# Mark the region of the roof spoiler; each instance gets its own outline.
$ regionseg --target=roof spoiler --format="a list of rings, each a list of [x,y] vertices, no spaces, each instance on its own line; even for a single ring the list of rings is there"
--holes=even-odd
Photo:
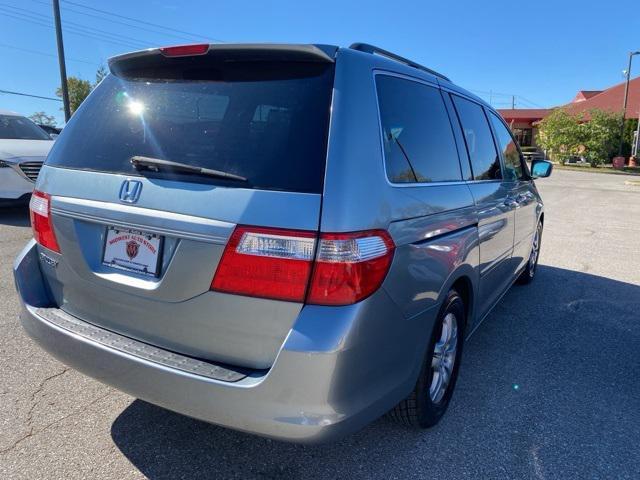
[[[192,62],[196,59],[217,62],[223,61],[242,62],[262,61],[279,62],[334,63],[337,47],[328,45],[319,45],[263,44],[197,44],[172,47],[155,48],[123,54],[110,58],[108,62],[110,71],[115,74],[125,74],[129,71],[142,69],[162,68],[185,65]],[[191,51],[195,53],[187,53]]]

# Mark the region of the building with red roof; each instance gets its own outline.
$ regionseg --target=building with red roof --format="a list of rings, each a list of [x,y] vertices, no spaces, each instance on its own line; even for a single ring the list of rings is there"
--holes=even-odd
[[[611,112],[621,112],[623,104],[625,81],[602,91],[592,90],[580,90],[570,103],[549,109],[499,109],[498,111],[509,125],[523,147],[536,147],[535,139],[537,131],[536,124],[548,115],[556,108],[563,108],[572,115],[583,115],[585,120],[589,120],[589,110],[594,109],[599,109]],[[625,118],[630,119],[640,117],[640,76],[629,81],[628,100]]]
[[[584,101],[602,92],[602,90],[580,90],[576,95],[572,101],[572,103],[575,103],[579,102]]]
[[[594,109],[599,109],[611,112],[621,112],[624,100],[625,82],[622,82],[582,101],[574,102],[564,106],[568,113],[573,114],[583,114],[587,120],[589,117],[589,110]],[[640,76],[631,80],[629,83],[627,106],[625,119],[638,118],[640,114]]]

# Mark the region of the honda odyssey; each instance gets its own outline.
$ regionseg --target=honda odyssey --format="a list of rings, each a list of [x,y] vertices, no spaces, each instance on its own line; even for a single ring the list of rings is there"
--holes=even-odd
[[[23,305],[22,324],[29,335],[61,362],[133,396],[207,422],[294,442],[319,442],[353,432],[387,412],[405,424],[426,428],[438,422],[449,405],[458,373],[464,342],[514,282],[527,283],[534,279],[544,221],[543,205],[533,179],[550,175],[552,164],[539,160],[529,169],[511,132],[494,109],[441,74],[377,47],[359,43],[347,48],[323,45],[190,45],[146,50],[111,58],[110,73],[81,105],[54,145],[40,173],[30,207],[34,238],[17,258],[13,273]]]

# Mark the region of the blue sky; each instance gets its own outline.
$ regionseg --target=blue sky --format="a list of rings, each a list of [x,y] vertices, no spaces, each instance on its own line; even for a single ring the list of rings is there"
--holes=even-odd
[[[289,0],[236,1],[198,0],[112,0],[108,2],[92,0],[61,0],[63,27],[68,27],[65,39],[68,74],[94,80],[96,68],[112,55],[147,47],[196,42],[204,37],[230,42],[279,42],[348,44],[358,41],[376,44],[440,71],[462,86],[474,91],[498,107],[509,107],[513,93],[518,107],[551,106],[568,102],[579,89],[601,89],[623,81],[622,71],[626,66],[628,51],[640,49],[640,18],[636,0],[618,0],[614,2],[547,0],[526,2],[500,1],[362,1],[354,2],[331,0],[308,2]],[[59,82],[50,0],[0,0],[0,89],[53,97]],[[28,114],[42,110],[62,120],[59,102],[0,94],[0,107]],[[139,23],[90,9],[98,9],[149,23]],[[640,57],[636,57],[635,73],[640,75]],[[163,29],[149,24],[166,26],[174,30]]]

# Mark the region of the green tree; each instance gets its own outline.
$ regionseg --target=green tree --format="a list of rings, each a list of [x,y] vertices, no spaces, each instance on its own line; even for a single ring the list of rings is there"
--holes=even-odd
[[[103,78],[107,76],[109,72],[108,71],[104,66],[105,65],[101,65],[96,72],[94,88],[103,80]]]
[[[100,66],[96,72],[94,84],[87,80],[72,76],[67,78],[67,86],[69,93],[69,99],[71,114],[73,114],[78,109],[80,105],[89,94],[102,80],[108,73],[108,71],[104,66]],[[59,86],[56,91],[56,95],[62,99],[62,90]]]
[[[76,77],[67,77],[67,85],[69,97],[69,102],[71,114],[73,115],[80,105],[89,94],[93,88],[90,82]],[[62,99],[62,88],[58,87],[55,94]]]
[[[551,114],[542,120],[538,125],[537,144],[546,151],[550,158],[559,161],[564,164],[570,157],[578,155],[582,141],[583,129],[580,128],[580,120],[578,117],[569,115],[564,109],[559,108],[554,110]]]
[[[620,137],[621,114],[605,111],[598,109],[589,110],[590,117],[589,121],[581,124],[581,130],[583,130],[582,141],[584,148],[583,156],[587,159],[592,166],[597,166],[609,161],[611,157],[615,154],[619,145]]]
[[[31,120],[38,124],[50,126],[56,126],[56,121],[54,116],[48,115],[44,111],[36,112],[29,116]]]

